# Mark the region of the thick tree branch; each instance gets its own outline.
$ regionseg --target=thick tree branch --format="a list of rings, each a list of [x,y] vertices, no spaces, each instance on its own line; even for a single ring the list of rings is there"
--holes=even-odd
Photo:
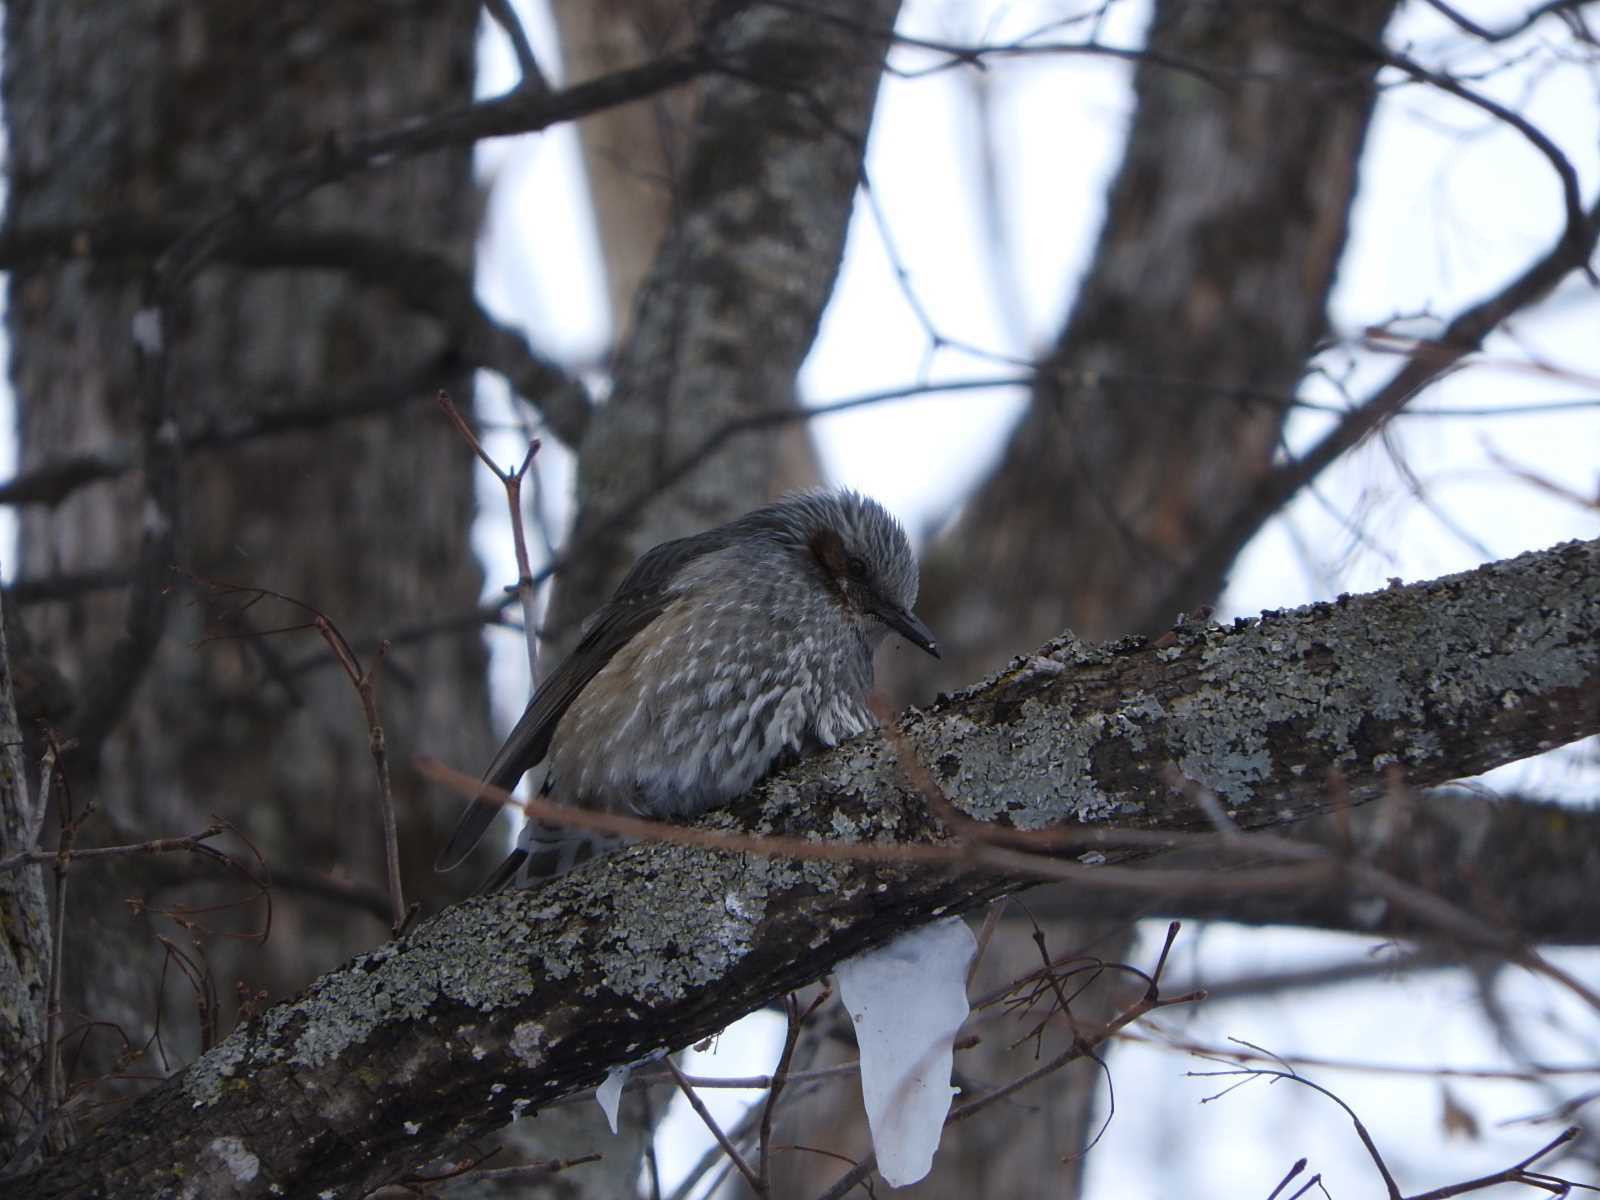
[[[1283,832],[1306,844],[1323,846],[1335,856],[1353,852],[1397,878],[1414,880],[1458,907],[1492,913],[1532,943],[1597,945],[1600,938],[1600,811],[1512,796],[1488,797],[1463,788],[1398,793],[1398,803],[1324,815]],[[1134,919],[1168,917],[1343,931],[1376,939],[1409,937],[1419,931],[1419,922],[1408,912],[1360,890],[1306,889],[1297,893],[1246,891],[1224,887],[1205,893],[1140,894],[1125,890],[1089,889],[1070,884],[1037,889],[1028,896],[1027,909],[1034,918]],[[1213,865],[1216,850],[1197,847],[1163,855],[1162,869]]]
[[[450,331],[454,350],[473,365],[499,373],[515,391],[537,405],[554,435],[574,447],[587,424],[590,400],[582,384],[532,347],[522,333],[497,321],[476,298],[470,267],[434,249],[405,245],[358,228],[279,228],[264,226],[246,229],[213,251],[212,263],[259,269],[324,269],[342,271],[370,285],[386,289],[415,310],[436,318]],[[134,217],[73,224],[11,228],[0,234],[0,269],[58,259],[97,261],[154,258],[183,238],[187,223],[148,221]]]
[[[298,396],[275,393],[242,413],[204,413],[176,421],[178,443],[187,454],[230,449],[270,437],[317,431],[374,415],[403,413],[406,406],[431,401],[436,392],[459,377],[460,364],[453,350],[429,354],[402,370],[385,372],[335,395],[324,387]],[[81,488],[138,470],[139,460],[130,447],[113,444],[102,448],[44,461],[10,479],[0,480],[0,505],[58,505]],[[72,596],[84,590],[123,585],[133,577],[131,567],[107,568],[99,572],[53,577],[35,576],[14,582],[9,589],[29,603]]]
[[[323,186],[351,175],[444,148],[471,144],[484,139],[540,131],[616,105],[642,99],[695,79],[713,67],[706,45],[698,42],[653,61],[553,92],[528,87],[437,115],[410,119],[389,130],[340,138],[334,136],[296,162],[283,166],[247,196],[242,196],[190,230],[164,254],[155,271],[160,287],[178,288],[225,244]]]
[[[101,1196],[317,1194],[355,1198],[477,1135],[599,1080],[608,1067],[686,1044],[827,971],[840,959],[944,912],[969,908],[1025,881],[996,873],[906,864],[775,860],[651,843],[612,857],[540,891],[476,900],[445,911],[406,940],[366,955],[234,1033],[223,1044],[7,1193],[17,1199],[62,1196],[91,1183]],[[1085,845],[1101,830],[1179,834],[1209,829],[1213,819],[1171,772],[1217,796],[1239,829],[1274,827],[1345,800],[1363,802],[1391,787],[1396,769],[1420,786],[1479,771],[1600,730],[1600,542],[1573,543],[1444,579],[1220,626],[1186,626],[1154,642],[1134,638],[1095,648],[1061,637],[1003,674],[902,721],[908,738],[967,816],[1024,827],[1083,822]],[[936,843],[948,838],[881,737],[862,738],[777,776],[737,809],[707,819],[718,828],[836,839]],[[1106,855],[1131,861],[1148,848]]]

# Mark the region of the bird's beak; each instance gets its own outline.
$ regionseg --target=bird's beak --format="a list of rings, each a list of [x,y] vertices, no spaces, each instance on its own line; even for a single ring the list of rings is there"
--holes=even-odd
[[[934,634],[913,612],[893,606],[885,606],[880,615],[888,627],[898,633],[908,641],[936,658],[941,657]]]

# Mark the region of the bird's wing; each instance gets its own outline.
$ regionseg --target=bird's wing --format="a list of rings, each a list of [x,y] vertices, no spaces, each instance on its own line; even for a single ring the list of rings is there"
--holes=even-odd
[[[661,544],[639,558],[607,604],[597,613],[571,654],[537,689],[529,704],[484,774],[483,783],[509,791],[526,771],[543,760],[559,721],[573,701],[613,656],[664,611],[672,599],[671,582],[689,561],[728,546],[732,536],[726,527]],[[458,865],[478,842],[503,805],[491,797],[480,795],[469,804],[435,863],[435,870],[446,871]]]

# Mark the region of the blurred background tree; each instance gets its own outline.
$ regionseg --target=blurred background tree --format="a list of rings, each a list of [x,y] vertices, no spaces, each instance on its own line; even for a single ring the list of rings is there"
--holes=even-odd
[[[79,463],[79,478],[19,509],[15,594],[29,639],[71,684],[73,709],[59,726],[77,742],[64,767],[84,846],[196,832],[216,817],[233,825],[272,865],[270,937],[239,938],[267,927],[270,914],[236,880],[158,859],[122,860],[102,871],[74,872],[68,902],[63,1049],[78,1075],[159,1076],[197,1052],[195,975],[212,1029],[231,1029],[243,998],[283,996],[385,935],[381,836],[367,735],[354,695],[314,633],[266,638],[265,630],[308,620],[290,606],[221,598],[169,571],[269,587],[326,613],[371,662],[380,636],[398,643],[382,669],[383,721],[392,746],[475,762],[492,748],[482,639],[476,624],[438,625],[475,607],[484,576],[466,533],[473,516],[472,461],[414,402],[439,387],[467,394],[472,370],[456,349],[462,335],[417,293],[439,281],[403,278],[425,259],[469,290],[480,205],[469,144],[330,183],[276,224],[250,222],[250,233],[284,238],[277,253],[235,239],[159,311],[164,343],[155,398],[143,390],[132,330],[145,310],[152,257],[221,205],[245,205],[277,165],[322,143],[472,100],[479,15],[470,5],[136,3],[5,5],[10,361],[21,477]],[[430,848],[450,819],[403,769],[394,773],[408,894],[434,908],[449,894],[429,869]],[[407,264],[361,262],[374,245],[414,252]],[[15,251],[28,234],[57,239]]]

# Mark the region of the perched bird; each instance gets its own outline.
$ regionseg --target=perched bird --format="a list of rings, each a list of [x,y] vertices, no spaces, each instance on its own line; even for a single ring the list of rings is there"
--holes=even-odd
[[[890,630],[937,657],[934,635],[913,613],[919,572],[902,527],[876,501],[847,490],[815,490],[790,495],[721,527],[654,547],[637,561],[608,603],[591,618],[571,655],[542,683],[483,777],[486,784],[509,791],[530,768],[549,760],[539,795],[577,808],[662,818],[688,818],[745,793],[781,757],[833,745],[874,725],[867,703],[874,651]],[[516,879],[524,887],[563,873],[623,839],[529,819],[516,849],[481,889],[496,892]],[[482,794],[471,803],[435,864],[440,871],[456,867],[482,836],[501,806]]]

